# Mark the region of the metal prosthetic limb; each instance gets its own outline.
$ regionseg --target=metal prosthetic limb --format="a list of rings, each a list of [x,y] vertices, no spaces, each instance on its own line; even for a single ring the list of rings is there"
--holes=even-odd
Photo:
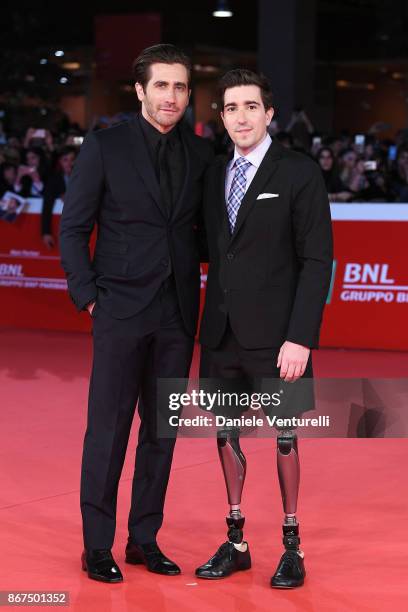
[[[300,474],[300,468],[298,455],[297,436],[295,432],[291,430],[279,430],[277,440],[277,466],[283,506],[285,517],[285,524],[296,524],[296,514]]]
[[[226,428],[217,432],[217,443],[218,451],[224,475],[227,490],[228,500],[230,507],[230,514],[225,518],[228,526],[228,540],[236,545],[243,545],[243,528],[245,520],[241,513],[240,506],[241,498],[246,472],[246,459],[240,448],[239,437],[240,432],[238,428]]]
[[[299,487],[300,473],[300,469],[297,440],[297,435],[293,429],[278,431],[277,444],[277,466],[283,506],[284,511],[283,538],[283,542],[286,550],[295,550],[302,554],[299,550],[300,539],[299,536],[299,526],[296,517],[297,503]]]

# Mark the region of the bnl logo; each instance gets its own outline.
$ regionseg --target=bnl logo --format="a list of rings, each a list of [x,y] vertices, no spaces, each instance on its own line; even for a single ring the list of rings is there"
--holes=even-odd
[[[359,288],[365,288],[369,286],[365,283],[374,283],[376,288],[382,288],[394,284],[394,279],[388,277],[388,264],[370,264],[366,263],[362,264],[356,263],[347,263],[345,267],[344,279],[344,283],[352,283],[352,285],[344,285],[348,287]],[[326,302],[328,305],[331,301],[335,279],[337,265],[337,261],[334,259],[332,266],[332,272],[330,285]]]

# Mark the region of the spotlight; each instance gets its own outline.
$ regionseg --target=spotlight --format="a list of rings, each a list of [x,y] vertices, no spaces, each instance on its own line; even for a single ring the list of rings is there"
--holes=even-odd
[[[64,51],[62,50],[59,50],[55,51],[54,55],[57,57],[63,57],[64,55]]]
[[[68,82],[68,78],[66,77],[61,77],[59,80],[60,83],[62,84],[66,84]]]
[[[216,8],[212,13],[213,17],[221,17],[219,18],[231,17],[233,16],[233,12],[229,9],[228,2],[227,0],[218,0]]]

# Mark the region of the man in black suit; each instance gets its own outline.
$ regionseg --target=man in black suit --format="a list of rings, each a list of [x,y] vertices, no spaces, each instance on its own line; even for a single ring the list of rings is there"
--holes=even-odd
[[[78,310],[88,310],[93,320],[94,357],[90,384],[87,427],[84,442],[81,478],[81,505],[84,541],[82,566],[90,578],[108,582],[122,582],[123,577],[111,554],[115,531],[117,492],[136,404],[141,418],[128,526],[129,538],[126,550],[126,562],[134,564],[144,563],[150,571],[170,575],[181,573],[179,567],[163,555],[156,543],[156,535],[162,524],[164,504],[175,440],[160,438],[156,432],[166,407],[157,405],[157,378],[188,378],[198,314],[200,279],[196,229],[202,193],[202,176],[212,156],[211,147],[180,122],[189,102],[191,68],[189,59],[173,45],[157,45],[144,50],[134,63],[135,90],[141,105],[141,113],[129,122],[87,134],[69,182],[62,216],[60,238],[62,263],[67,275],[69,293]],[[89,240],[96,223],[98,229],[94,258],[90,259]]]
[[[250,71],[236,69],[221,78],[222,120],[236,148],[230,160],[216,160],[207,172],[204,201],[204,214],[209,252],[209,266],[206,299],[200,333],[202,347],[200,378],[209,385],[221,385],[224,390],[286,390],[276,416],[293,417],[314,407],[310,349],[317,347],[323,310],[330,282],[332,262],[332,238],[329,201],[319,166],[306,155],[286,149],[275,138],[272,142],[267,129],[274,113],[269,85],[265,79]],[[195,570],[198,577],[212,579],[225,577],[238,570],[250,569],[251,565],[248,543],[243,540],[244,518],[239,509],[247,462],[239,446],[239,428],[226,428],[217,434],[218,449],[227,488],[230,512],[227,518],[228,539],[208,562]],[[305,573],[296,512],[299,481],[299,461],[295,427],[277,430],[277,460],[284,512],[283,541],[286,549],[271,580],[272,587],[292,588],[303,584]],[[234,417],[240,411],[236,405]]]

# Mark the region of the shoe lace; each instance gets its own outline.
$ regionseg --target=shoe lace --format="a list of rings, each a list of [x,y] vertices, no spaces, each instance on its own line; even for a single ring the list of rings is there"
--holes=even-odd
[[[231,550],[230,543],[228,542],[224,542],[219,548],[215,554],[213,558],[216,560],[221,559],[227,551],[229,552],[229,556],[231,556]]]
[[[281,570],[287,570],[285,569],[293,570],[293,569],[297,570],[298,568],[298,561],[299,557],[297,552],[292,550],[287,550],[284,554],[282,558],[282,563]]]

